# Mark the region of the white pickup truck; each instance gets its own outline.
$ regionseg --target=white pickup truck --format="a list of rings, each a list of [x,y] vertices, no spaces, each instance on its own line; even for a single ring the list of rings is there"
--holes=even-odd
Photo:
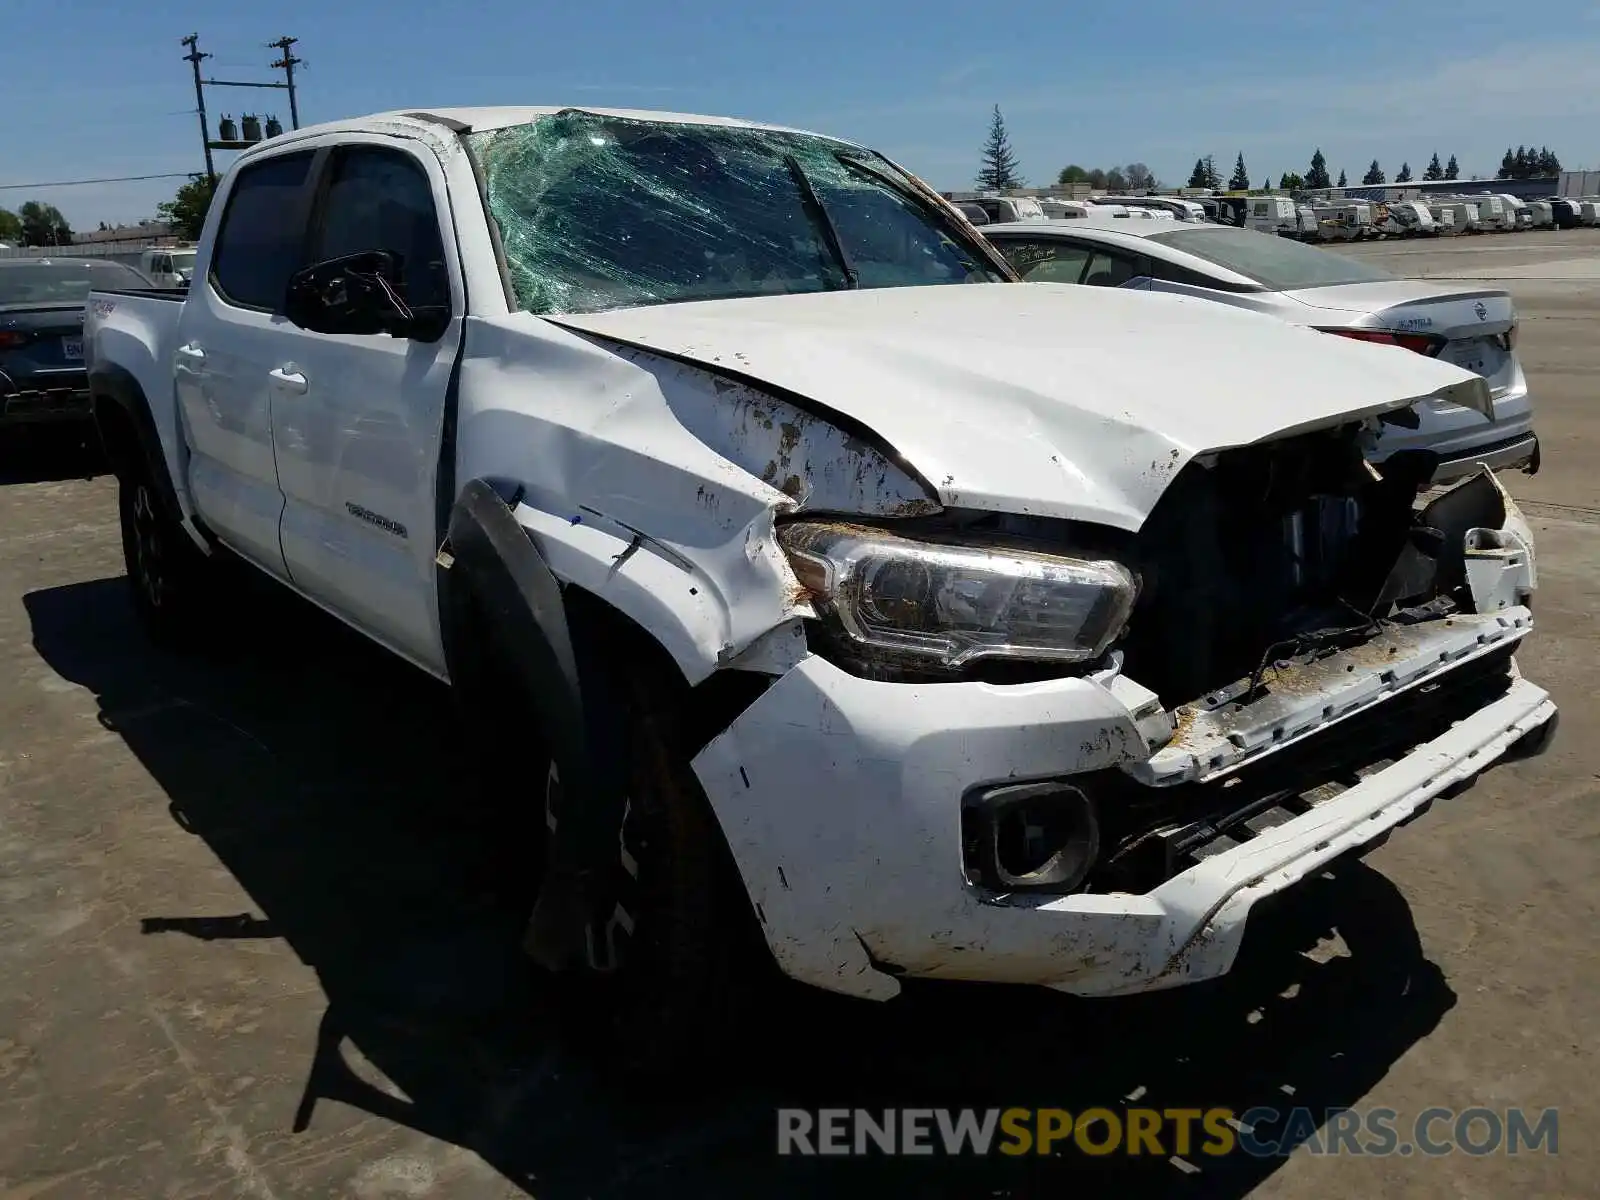
[[[728,968],[746,930],[792,978],[860,998],[889,999],[908,977],[1026,982],[1087,996],[1138,992],[1228,971],[1253,905],[1339,856],[1371,846],[1498,760],[1543,749],[1557,712],[1511,657],[1530,629],[1535,560],[1527,523],[1487,470],[1421,508],[1421,469],[1378,470],[1362,457],[1379,424],[1430,398],[1484,387],[1467,371],[1186,297],[1028,284],[937,194],[884,158],[845,141],[737,121],[635,112],[523,108],[392,113],[289,132],[242,154],[217,191],[187,295],[94,293],[85,330],[96,420],[117,473],[131,596],[153,635],[175,643],[227,606],[219,558],[241,558],[452,687],[478,744],[494,754],[508,795],[546,806],[548,838],[527,855],[543,876],[526,943],[537,962],[593,980],[631,1053],[668,1053],[717,1028]]]

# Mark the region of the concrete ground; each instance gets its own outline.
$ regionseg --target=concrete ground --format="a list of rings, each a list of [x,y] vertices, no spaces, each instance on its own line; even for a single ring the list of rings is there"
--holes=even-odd
[[[744,1064],[727,1082],[632,1092],[601,1080],[512,946],[526,892],[516,834],[494,804],[468,803],[440,689],[297,603],[242,604],[213,660],[169,658],[147,647],[125,601],[111,480],[71,446],[13,452],[0,485],[0,1200],[94,1197],[558,1197],[751,1194],[1094,1195],[1521,1197],[1600,1195],[1595,1047],[1600,1044],[1600,721],[1590,691],[1600,659],[1596,612],[1600,565],[1600,230],[1368,245],[1349,251],[1410,274],[1509,281],[1523,315],[1521,352],[1536,395],[1546,463],[1539,476],[1510,478],[1540,536],[1539,629],[1521,664],[1563,704],[1562,732],[1545,758],[1500,768],[1371,855],[1258,914],[1237,972],[1219,985],[1126,1001],[1090,1003],[1000,988],[932,988],[879,1010],[808,994],[783,996],[761,1041],[731,1048]],[[1114,1107],[1134,1101],[1153,1106],[1389,1106],[1408,1120],[1430,1106],[1560,1107],[1560,1155],[1249,1159],[1183,1165],[1152,1159],[777,1161],[773,1105]]]

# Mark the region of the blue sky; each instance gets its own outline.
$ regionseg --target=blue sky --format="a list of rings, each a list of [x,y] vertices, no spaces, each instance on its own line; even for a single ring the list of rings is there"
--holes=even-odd
[[[579,4],[502,0],[447,5],[416,0],[289,0],[246,6],[171,0],[56,0],[46,37],[9,44],[0,81],[0,185],[200,169],[192,82],[177,39],[197,31],[215,77],[270,79],[268,40],[288,32],[302,39],[302,123],[397,107],[487,103],[584,104],[729,114],[809,127],[874,145],[944,189],[970,185],[993,103],[1002,105],[1026,178],[1045,183],[1068,161],[1094,167],[1143,160],[1165,181],[1184,182],[1196,156],[1212,153],[1225,174],[1242,150],[1253,180],[1305,168],[1314,145],[1357,179],[1376,156],[1392,177],[1405,158],[1419,174],[1433,150],[1458,156],[1465,172],[1496,168],[1505,146],[1530,139],[1550,145],[1568,166],[1600,167],[1600,6],[1559,0],[1520,6],[1497,0],[1249,4],[1157,0],[1010,0],[990,5],[944,0],[829,0],[776,4],[706,0],[584,0]],[[55,203],[77,227],[147,216],[178,180],[0,192],[0,207],[37,197]],[[207,98],[214,117],[258,104],[288,120],[281,93],[214,90]]]

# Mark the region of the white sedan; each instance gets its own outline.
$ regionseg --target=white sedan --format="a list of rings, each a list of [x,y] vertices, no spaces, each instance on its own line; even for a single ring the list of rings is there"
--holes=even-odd
[[[1279,237],[1218,225],[1118,222],[1114,228],[1094,221],[986,225],[981,231],[1028,281],[1157,290],[1193,296],[1259,312],[1336,335],[1395,346],[1459,365],[1486,378],[1493,402],[1493,417],[1440,399],[1419,406],[1417,428],[1388,427],[1375,456],[1380,462],[1402,452],[1425,450],[1439,455],[1435,483],[1470,474],[1481,462],[1495,469],[1538,470],[1539,450],[1526,378],[1514,352],[1518,314],[1506,290],[1399,279],[1361,261]]]

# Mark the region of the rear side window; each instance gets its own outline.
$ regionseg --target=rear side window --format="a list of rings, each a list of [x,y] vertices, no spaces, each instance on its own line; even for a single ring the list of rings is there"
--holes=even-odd
[[[284,301],[289,276],[300,266],[304,236],[304,187],[314,153],[305,152],[274,157],[242,169],[233,185],[218,235],[211,266],[211,283],[224,300],[235,306],[270,312],[278,310]]]
[[[1023,239],[996,239],[995,244],[1025,281],[1076,284],[1081,280],[1090,252],[1087,247],[1057,239],[1024,240]]]

